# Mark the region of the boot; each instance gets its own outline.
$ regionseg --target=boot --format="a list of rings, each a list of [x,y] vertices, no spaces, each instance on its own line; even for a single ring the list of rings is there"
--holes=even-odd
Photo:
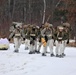
[[[35,49],[35,53],[39,54],[40,52],[36,50]]]
[[[33,54],[30,50],[29,54]]]
[[[54,56],[53,52],[50,56],[53,57]]]
[[[59,57],[58,53],[57,55],[56,53],[56,57]]]
[[[63,55],[59,55],[59,58],[63,58]]]
[[[37,54],[41,53],[39,52],[41,51],[37,51]]]
[[[42,56],[46,56],[43,52],[42,55]]]
[[[20,51],[18,50],[14,50],[14,52],[18,53]]]
[[[62,53],[63,56],[66,56],[66,54]]]
[[[30,48],[26,47],[25,50],[28,50]]]
[[[30,50],[29,54],[35,54],[34,50],[32,53]]]
[[[34,51],[37,53],[37,50]]]

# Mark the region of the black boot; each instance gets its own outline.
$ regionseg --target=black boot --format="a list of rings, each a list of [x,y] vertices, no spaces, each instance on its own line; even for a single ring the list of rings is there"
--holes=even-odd
[[[35,51],[31,52],[30,50],[29,54],[35,54]]]
[[[66,56],[66,54],[62,53],[63,56]]]
[[[41,53],[39,52],[41,51],[37,51],[37,54]]]
[[[54,56],[53,52],[50,56],[53,57]]]
[[[35,49],[35,53],[39,54],[40,52],[36,50]]]
[[[33,54],[30,50],[29,54]]]
[[[59,55],[59,58],[63,58],[63,55]]]
[[[26,47],[25,50],[28,50],[30,48]]]
[[[43,52],[42,55],[42,56],[46,56]]]
[[[18,50],[14,50],[14,52],[18,53],[20,51]]]
[[[35,50],[35,53],[37,53],[37,50]]]
[[[59,57],[58,53],[57,55],[56,53],[56,57]]]

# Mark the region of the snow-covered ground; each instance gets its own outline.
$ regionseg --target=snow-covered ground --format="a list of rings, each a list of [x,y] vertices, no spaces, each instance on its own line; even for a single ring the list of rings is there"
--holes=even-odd
[[[0,53],[0,75],[76,75],[76,48],[72,47],[66,47],[65,52],[66,56],[64,58],[50,57],[50,56],[49,52],[46,57],[42,57],[41,54],[34,54],[30,55],[28,54],[28,50],[24,50],[24,45],[21,45],[19,52],[20,53],[16,53],[12,52],[14,51],[14,45],[12,44],[10,44],[10,48],[8,50],[4,51],[1,50]],[[54,48],[55,50],[55,47]]]

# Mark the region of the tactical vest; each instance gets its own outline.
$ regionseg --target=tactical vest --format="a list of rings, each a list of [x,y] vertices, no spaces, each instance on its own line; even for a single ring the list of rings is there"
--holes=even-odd
[[[52,39],[52,30],[48,29],[48,31],[46,28],[45,35],[48,39]]]
[[[21,35],[20,31],[21,30],[17,29],[15,31],[15,37],[20,37]]]
[[[63,36],[64,36],[63,32],[58,32],[57,35],[57,39],[58,41],[62,41],[63,40]]]

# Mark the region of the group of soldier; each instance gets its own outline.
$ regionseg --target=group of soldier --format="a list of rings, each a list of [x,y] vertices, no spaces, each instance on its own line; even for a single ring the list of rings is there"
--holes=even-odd
[[[15,49],[14,52],[19,52],[19,48],[22,42],[21,42],[22,40],[25,41],[25,50],[29,50],[29,54],[31,54],[40,53],[40,49],[43,44],[43,49],[41,53],[43,55],[41,56],[46,56],[47,52],[47,47],[49,47],[50,51],[50,55],[51,57],[55,56],[61,58],[63,58],[65,55],[64,51],[66,46],[66,44],[70,43],[69,42],[69,39],[70,25],[66,25],[65,23],[61,25],[56,27],[55,29],[52,24],[46,23],[40,27],[35,25],[29,25],[31,24],[27,25],[22,25],[21,23],[17,24],[19,23],[13,23],[10,29],[9,41],[10,41],[12,37],[14,41],[14,45]],[[53,50],[54,45],[56,46],[55,50],[55,54],[54,52],[54,48]]]

